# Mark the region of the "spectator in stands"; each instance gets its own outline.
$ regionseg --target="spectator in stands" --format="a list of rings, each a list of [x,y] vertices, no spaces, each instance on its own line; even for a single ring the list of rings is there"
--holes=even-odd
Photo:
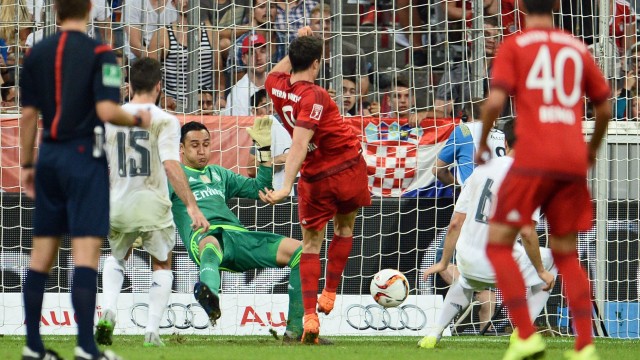
[[[276,12],[275,28],[280,31],[288,34],[288,44],[297,36],[297,31],[305,25],[305,20],[311,16],[313,10],[320,2],[316,0],[272,0],[271,3],[276,5]]]
[[[244,14],[237,27],[221,30],[220,35],[221,39],[231,39],[234,35],[237,36],[232,52],[233,56],[229,56],[226,63],[228,68],[236,66],[236,70],[246,70],[246,64],[242,59],[242,42],[249,36],[257,34],[262,35],[270,46],[267,48],[268,52],[268,58],[274,64],[280,61],[286,54],[286,43],[287,39],[284,33],[272,29],[272,24],[276,16],[276,5],[273,3],[269,9],[269,0],[252,0],[253,7],[244,11]],[[227,17],[232,18],[232,13],[228,13],[223,22]]]
[[[126,0],[125,5],[124,24],[124,51],[128,59],[132,61],[137,58],[147,56],[147,48],[156,30],[160,28],[176,22],[177,18],[177,12],[171,0]]]
[[[331,31],[332,16],[329,4],[324,3],[318,5],[311,10],[310,26],[316,35],[320,33],[325,42],[324,51],[324,64],[320,78],[326,82],[330,82],[333,76],[338,76],[337,71],[332,71],[331,67],[333,54],[332,53],[332,40],[336,37]],[[359,78],[360,96],[367,96],[369,89],[369,80],[367,72],[367,62],[364,53],[353,44],[343,39],[342,44],[342,76],[355,76]],[[328,89],[330,84],[324,83],[323,86]]]
[[[243,40],[242,49],[242,59],[247,65],[248,71],[231,89],[226,102],[225,115],[240,116],[246,116],[250,115],[250,99],[253,94],[260,89],[264,88],[267,72],[267,42],[263,35],[255,34],[247,37]]]
[[[357,91],[357,85],[355,77],[343,76],[342,96],[343,112],[342,112],[344,116],[354,116],[359,115],[358,112],[359,107],[358,105],[360,97]]]
[[[200,18],[202,22],[206,22],[215,25],[220,25],[220,19],[226,16],[227,13],[236,13],[236,6],[246,7],[250,0],[200,0]]]
[[[445,71],[437,87],[434,105],[434,111],[437,117],[457,117],[461,115],[462,106],[472,98],[472,85],[469,79],[481,79],[483,88],[483,94],[488,94],[488,79],[493,59],[501,41],[497,18],[493,17],[486,17],[484,20],[484,32],[485,56],[481,59],[476,59],[469,61],[459,62],[452,66],[445,65]],[[484,61],[483,74],[472,74],[473,66],[472,61]]]
[[[112,33],[111,15],[112,15],[111,7],[108,0],[91,0],[92,4],[90,15],[90,20],[88,30],[88,35],[106,44],[112,45],[113,38]]]
[[[415,104],[415,96],[411,93],[412,89],[409,80],[404,76],[398,76],[391,82],[391,89],[388,96],[385,97],[387,102],[387,107],[390,111],[381,115],[381,117],[386,118],[407,119],[408,123],[407,126],[411,128],[418,126],[421,120],[426,117],[426,112],[417,112]],[[372,107],[372,113],[378,109]]]
[[[44,11],[44,0],[25,0],[24,3],[27,10],[31,18],[34,22],[36,26],[42,25],[44,17],[45,12]]]
[[[421,10],[428,11],[427,3],[420,0],[397,0],[396,7],[397,5],[396,18],[400,25],[400,30],[404,32],[405,31],[409,33],[409,44],[412,49],[413,66],[418,67],[426,66],[428,63],[428,58],[426,50],[423,46],[422,36],[426,29],[422,26],[424,25],[421,16]]]
[[[0,90],[1,104],[2,111],[16,111],[18,110],[16,97],[17,93],[15,82],[12,80],[7,82],[6,82],[0,86]]]
[[[194,90],[187,88],[188,68],[188,54],[191,49],[187,49],[187,38],[189,29],[188,16],[189,0],[171,0],[178,14],[176,20],[166,27],[162,27],[155,32],[149,44],[148,56],[163,62],[164,95],[175,100],[177,112],[184,112],[186,108],[187,95]],[[202,26],[198,40],[198,49],[193,49],[198,54],[199,88],[213,88],[214,82],[214,60],[218,55],[212,45],[211,40],[213,36],[211,28]]]
[[[4,47],[6,50],[5,64],[7,73],[3,75],[3,79],[6,81],[15,79],[15,66],[21,63],[22,54],[25,49],[26,39],[32,30],[33,24],[32,16],[28,12],[27,8],[22,0],[2,0],[0,3],[0,39],[4,41]]]
[[[260,89],[253,94],[250,99],[251,107],[251,115],[256,116],[270,116],[273,118],[271,130],[271,151],[274,175],[272,182],[275,189],[281,188],[284,180],[284,167],[287,157],[288,151],[291,146],[292,141],[291,137],[279,120],[277,116],[273,116],[273,110],[265,89]],[[257,173],[257,166],[255,154],[255,145],[250,150],[247,166],[247,172],[249,177],[255,177]],[[295,186],[290,195],[294,195]]]
[[[212,115],[214,111],[214,91],[209,88],[204,88],[199,91],[198,108],[198,114],[203,115]]]

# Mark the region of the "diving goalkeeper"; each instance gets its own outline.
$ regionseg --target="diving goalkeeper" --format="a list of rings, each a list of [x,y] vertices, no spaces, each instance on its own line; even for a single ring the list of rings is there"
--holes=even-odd
[[[180,149],[182,154],[182,166],[198,205],[211,225],[208,231],[192,230],[191,221],[184,204],[170,186],[170,195],[174,220],[189,256],[200,268],[199,280],[194,287],[194,296],[207,313],[213,326],[220,317],[221,313],[218,293],[221,281],[220,270],[242,272],[249,270],[289,266],[291,270],[288,289],[289,302],[287,328],[285,334],[285,340],[299,340],[302,334],[302,323],[303,313],[299,266],[299,262],[302,248],[300,241],[280,235],[247,230],[227,206],[226,199],[236,197],[258,199],[258,191],[272,187],[272,173],[269,148],[271,140],[271,117],[256,118],[253,128],[246,129],[259,147],[256,156],[260,163],[256,178],[248,178],[216,165],[208,165],[211,152],[209,131],[202,123],[189,122],[181,127]]]

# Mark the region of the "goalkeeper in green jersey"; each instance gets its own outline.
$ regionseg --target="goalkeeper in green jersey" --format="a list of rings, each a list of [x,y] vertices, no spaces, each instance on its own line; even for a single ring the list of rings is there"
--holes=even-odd
[[[288,289],[289,301],[287,328],[284,340],[297,340],[302,334],[302,321],[303,313],[299,266],[299,261],[302,249],[300,241],[280,235],[247,230],[227,206],[226,200],[235,197],[259,199],[258,191],[267,188],[272,188],[272,173],[269,148],[271,140],[271,119],[268,117],[256,118],[253,128],[247,129],[259,148],[256,155],[260,163],[256,178],[248,178],[216,165],[208,165],[211,152],[209,131],[202,123],[189,122],[182,126],[180,145],[182,156],[182,167],[199,207],[211,225],[208,231],[192,230],[191,221],[184,204],[170,186],[170,195],[174,220],[189,256],[200,267],[199,281],[194,286],[194,295],[207,313],[213,326],[221,315],[218,293],[221,281],[220,270],[243,272],[249,270],[289,266],[291,270]]]

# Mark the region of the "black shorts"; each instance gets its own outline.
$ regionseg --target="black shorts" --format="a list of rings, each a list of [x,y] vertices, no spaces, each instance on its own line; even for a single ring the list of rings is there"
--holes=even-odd
[[[36,193],[34,217],[34,236],[59,236],[67,233],[72,237],[91,236],[106,237],[109,230],[109,183],[107,162],[104,156],[96,159],[92,155],[93,142],[91,138],[85,138],[57,143],[49,142],[40,144],[40,149],[35,172],[35,189]]]

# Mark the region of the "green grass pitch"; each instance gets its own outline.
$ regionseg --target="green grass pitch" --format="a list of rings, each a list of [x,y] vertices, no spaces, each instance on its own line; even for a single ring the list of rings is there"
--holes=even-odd
[[[475,336],[447,337],[440,343],[439,348],[431,350],[420,349],[416,347],[419,337],[333,337],[335,344],[331,346],[284,345],[272,337],[260,336],[190,336],[170,335],[161,337],[167,345],[162,348],[142,348],[143,336],[115,336],[112,349],[126,360],[165,359],[204,359],[208,360],[245,359],[275,360],[292,359],[317,360],[363,360],[386,359],[394,360],[417,359],[476,360],[500,360],[508,344],[508,337],[485,337]],[[597,339],[596,344],[602,360],[636,360],[640,358],[640,340]],[[0,359],[19,359],[25,338],[17,336],[0,336]],[[71,336],[45,336],[45,345],[57,351],[66,359],[72,359],[75,338]],[[574,338],[545,338],[548,346],[545,359],[563,359],[563,351],[572,348]]]

